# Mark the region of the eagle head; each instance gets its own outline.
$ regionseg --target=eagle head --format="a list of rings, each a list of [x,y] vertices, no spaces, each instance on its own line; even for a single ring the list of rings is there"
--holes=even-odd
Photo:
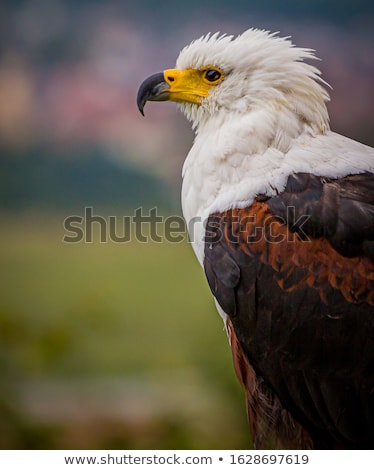
[[[181,51],[176,63],[176,67],[153,75],[145,80],[140,87],[137,98],[138,107],[142,115],[146,101],[174,101],[178,103],[195,128],[215,115],[246,114],[266,108],[282,110],[323,133],[328,129],[328,115],[325,103],[330,98],[322,85],[327,84],[320,78],[320,70],[304,61],[316,58],[312,50],[295,47],[289,38],[283,38],[267,31],[250,29],[237,37],[210,33],[194,41]]]

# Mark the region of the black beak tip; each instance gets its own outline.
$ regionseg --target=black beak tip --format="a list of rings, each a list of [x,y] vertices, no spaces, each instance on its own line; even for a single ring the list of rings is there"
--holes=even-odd
[[[141,114],[144,117],[145,116],[144,111],[144,104],[142,104],[138,102],[137,105],[138,105],[138,109]]]
[[[140,88],[138,92],[137,99],[137,106],[140,113],[144,116],[144,109],[147,99],[143,92],[142,88]]]
[[[160,86],[165,85],[164,76],[162,72],[161,73],[157,73],[149,77],[143,81],[139,88],[137,95],[137,105],[140,112],[144,117],[144,108],[147,101],[156,101],[161,91]]]

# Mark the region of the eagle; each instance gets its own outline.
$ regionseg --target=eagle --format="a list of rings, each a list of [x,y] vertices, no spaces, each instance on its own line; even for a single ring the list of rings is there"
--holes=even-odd
[[[232,352],[235,372],[244,389],[249,426],[255,448],[312,449],[374,449],[374,149],[330,130],[327,107],[329,85],[322,79],[320,71],[309,62],[316,58],[313,50],[296,47],[288,37],[258,29],[250,29],[237,36],[209,33],[194,41],[180,52],[175,68],[156,73],[143,81],[137,94],[137,104],[142,115],[147,101],[176,101],[195,130],[195,139],[183,165],[182,208],[195,254],[204,270],[218,310],[224,322]]]

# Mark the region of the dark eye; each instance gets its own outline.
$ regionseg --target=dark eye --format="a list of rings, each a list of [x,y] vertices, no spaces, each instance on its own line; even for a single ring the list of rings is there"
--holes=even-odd
[[[214,69],[210,69],[205,72],[205,77],[208,81],[213,82],[214,82],[220,79],[222,75],[220,71]]]

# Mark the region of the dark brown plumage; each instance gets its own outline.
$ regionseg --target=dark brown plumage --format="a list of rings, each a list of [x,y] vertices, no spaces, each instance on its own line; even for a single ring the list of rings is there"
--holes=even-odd
[[[248,208],[234,209],[211,215],[207,224],[204,267],[211,290],[227,315],[236,372],[246,391],[251,429],[257,448],[277,444],[291,448],[374,448],[374,291],[374,260],[373,256],[374,226],[374,175],[365,174],[332,180],[306,174],[291,175],[284,192],[272,198],[261,197]]]

